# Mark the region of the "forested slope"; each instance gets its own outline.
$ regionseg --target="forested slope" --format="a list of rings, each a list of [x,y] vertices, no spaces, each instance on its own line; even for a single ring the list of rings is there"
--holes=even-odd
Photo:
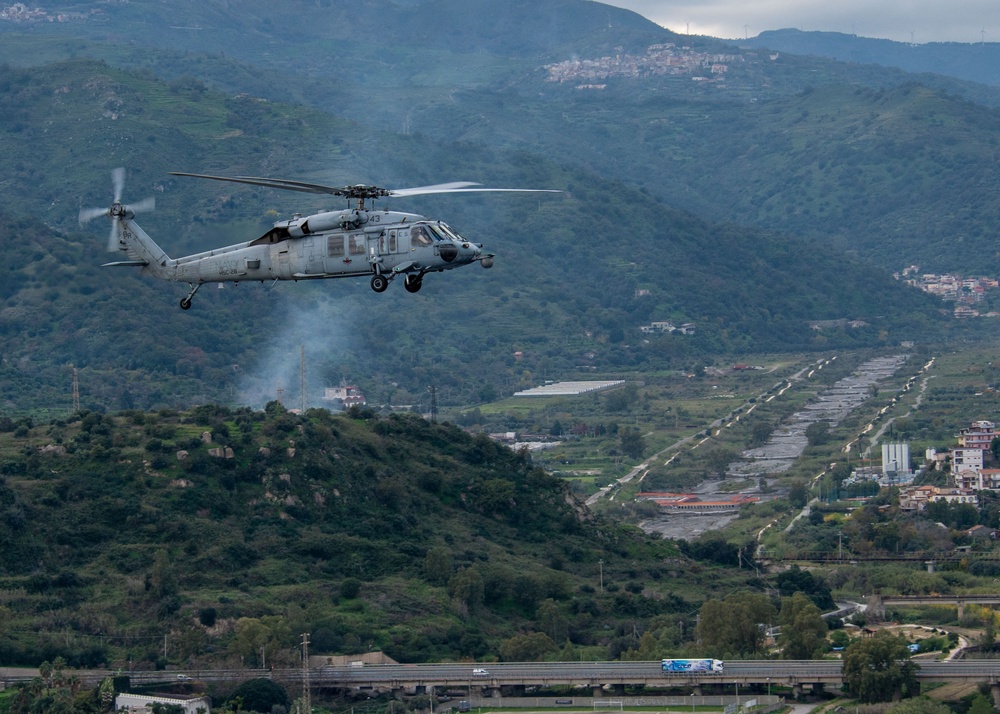
[[[435,383],[442,403],[469,404],[485,386],[502,395],[532,384],[536,374],[684,367],[707,353],[869,346],[941,335],[946,320],[937,301],[837,252],[782,235],[713,224],[665,207],[646,194],[533,154],[450,144],[370,129],[303,107],[218,94],[195,82],[163,82],[85,59],[5,73],[0,104],[6,119],[0,126],[6,216],[0,223],[0,241],[8,260],[0,322],[4,410],[70,409],[72,368],[77,368],[83,407],[110,409],[177,407],[219,400],[262,406],[282,386],[297,395],[300,348],[306,348],[313,395],[345,378],[358,382],[374,403],[419,401]],[[364,280],[272,285],[248,284],[199,292],[193,310],[183,314],[175,305],[187,287],[140,277],[134,269],[102,268],[107,228],[97,220],[83,232],[74,223],[79,209],[111,201],[110,169],[128,166],[125,201],[156,196],[157,211],[140,216],[140,224],[173,256],[258,237],[279,217],[331,207],[329,203],[261,189],[170,177],[169,170],[284,176],[336,185],[365,181],[397,188],[467,178],[502,187],[559,188],[562,194],[430,197],[394,202],[391,206],[445,219],[466,237],[497,253],[497,265],[487,272],[475,267],[429,277],[419,296],[393,289],[376,296]],[[695,335],[646,337],[638,329],[653,320],[697,323]],[[858,328],[810,329],[812,320],[860,319]]]
[[[0,420],[0,592],[5,593],[0,628],[0,664],[32,664],[61,655],[72,664],[120,666],[126,660],[158,662],[169,634],[169,662],[225,661],[257,652],[242,652],[241,628],[248,617],[267,630],[268,661],[290,662],[300,632],[310,632],[315,653],[383,649],[401,662],[499,656],[501,644],[519,634],[536,633],[553,653],[569,642],[612,658],[637,642],[618,627],[630,618],[670,613],[670,633],[695,607],[687,598],[698,577],[673,580],[685,567],[672,545],[596,519],[569,495],[567,483],[532,466],[528,458],[486,439],[410,416],[334,415],[319,409],[298,417],[274,402],[263,412],[206,407],[187,413],[130,411],[113,417],[93,412],[45,425]]]

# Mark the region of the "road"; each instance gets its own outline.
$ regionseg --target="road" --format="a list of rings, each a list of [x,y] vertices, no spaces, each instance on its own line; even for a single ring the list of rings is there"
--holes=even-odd
[[[578,686],[598,689],[606,685],[695,686],[702,684],[770,684],[790,686],[815,683],[838,684],[842,681],[840,660],[777,661],[773,660],[727,661],[723,673],[689,673],[663,674],[658,661],[634,662],[618,662],[492,663],[488,665],[461,663],[404,665],[372,665],[348,667],[326,667],[309,670],[309,680],[317,686],[393,689],[423,686],[495,689],[504,686]],[[1000,660],[960,660],[951,661],[921,662],[917,679],[926,682],[974,682],[1000,684]],[[184,670],[180,672],[147,671],[127,673],[134,684],[176,682],[182,676],[199,681],[239,681],[262,675],[286,682],[302,682],[302,669],[282,669],[265,672],[242,670]],[[104,670],[74,670],[74,674],[87,684],[94,684],[114,673]],[[25,681],[37,675],[37,670],[9,670],[2,670],[5,682]],[[476,674],[475,669],[485,668],[485,674]]]

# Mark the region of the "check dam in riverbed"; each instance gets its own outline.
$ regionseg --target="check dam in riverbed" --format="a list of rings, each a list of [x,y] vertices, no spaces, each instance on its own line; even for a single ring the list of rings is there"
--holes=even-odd
[[[777,428],[764,446],[744,451],[741,461],[731,464],[727,470],[731,475],[746,477],[776,474],[786,471],[804,451],[807,445],[806,429],[818,421],[828,421],[833,427],[871,396],[871,387],[892,376],[907,360],[906,354],[873,359],[863,364],[854,372],[818,394],[817,400],[791,416]]]

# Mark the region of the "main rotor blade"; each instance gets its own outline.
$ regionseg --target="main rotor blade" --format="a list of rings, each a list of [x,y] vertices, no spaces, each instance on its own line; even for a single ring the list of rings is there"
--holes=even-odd
[[[435,190],[427,190],[435,187],[427,187],[420,189],[407,189],[391,190],[388,195],[395,196],[404,196],[439,193],[483,192],[544,192],[561,193],[561,190],[547,189],[498,188],[481,187],[471,188],[466,188],[460,187]],[[477,184],[468,184],[474,186]]]
[[[429,194],[450,192],[475,186],[480,186],[481,184],[473,182],[451,182],[441,184],[417,187],[398,189],[390,189],[388,192],[390,196],[405,196]]]
[[[552,192],[557,193],[562,191],[547,189],[494,188],[483,187],[475,182],[460,181],[419,187],[396,189],[386,189],[374,186],[361,185],[337,187],[299,181],[261,177],[241,176],[231,177],[181,172],[168,172],[172,175],[192,177],[231,182],[310,193],[325,194],[354,198],[399,197],[458,192]]]
[[[249,177],[245,176],[229,177],[181,172],[169,172],[170,175],[183,176],[231,182],[310,193],[341,195],[345,192],[345,188],[340,188],[297,181],[259,177]]]

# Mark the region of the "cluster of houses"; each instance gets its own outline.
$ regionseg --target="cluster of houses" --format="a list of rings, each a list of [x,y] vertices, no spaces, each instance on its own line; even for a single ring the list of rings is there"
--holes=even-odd
[[[950,457],[952,485],[946,487],[926,486],[901,488],[899,499],[900,508],[906,510],[923,510],[930,502],[943,501],[953,504],[963,504],[978,505],[977,491],[988,490],[1000,490],[1000,468],[985,468],[986,458],[996,434],[995,423],[988,421],[977,421],[957,434],[958,445],[947,452],[938,452],[931,448],[926,452],[927,467],[943,471]]]
[[[0,21],[19,22],[37,22],[41,21],[52,22],[66,22],[72,20],[82,19],[86,16],[79,12],[66,12],[50,13],[40,8],[33,8],[21,3],[16,3],[12,5],[0,8]]]
[[[547,65],[547,81],[564,83],[569,82],[578,83],[578,88],[587,89],[603,88],[604,84],[594,82],[614,77],[631,78],[672,75],[690,75],[692,79],[703,80],[723,77],[731,64],[741,59],[738,55],[704,52],[685,47],[678,47],[672,43],[650,45],[643,55],[625,53],[593,59],[573,59]]]
[[[982,313],[974,306],[984,300],[986,292],[1000,287],[1000,281],[994,278],[978,277],[967,277],[950,274],[919,273],[919,266],[910,266],[893,276],[923,291],[936,295],[945,300],[955,301],[954,317],[963,318],[984,316],[988,317],[997,316],[995,312]]]

